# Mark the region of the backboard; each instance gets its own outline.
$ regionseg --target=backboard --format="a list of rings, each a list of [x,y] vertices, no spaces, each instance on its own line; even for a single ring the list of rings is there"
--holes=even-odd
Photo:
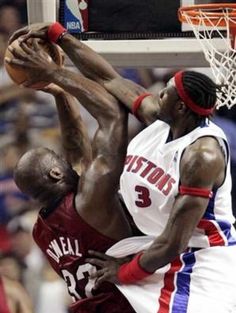
[[[115,66],[140,67],[155,67],[159,66],[164,67],[207,67],[209,66],[204,57],[201,46],[197,41],[194,36],[188,25],[183,25],[178,21],[177,12],[179,6],[183,6],[202,3],[218,2],[217,1],[189,0],[176,1],[170,0],[149,0],[145,1],[141,0],[118,0],[114,1],[106,0],[37,0],[38,1],[27,0],[29,23],[48,21],[53,21],[58,20],[75,36],[85,41],[92,48],[102,55]],[[220,39],[216,38],[214,39],[220,50],[224,48]],[[223,1],[226,2],[236,2],[234,1]],[[84,21],[83,26],[81,21]]]

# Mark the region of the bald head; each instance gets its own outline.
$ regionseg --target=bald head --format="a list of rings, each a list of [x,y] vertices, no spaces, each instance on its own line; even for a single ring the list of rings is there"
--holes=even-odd
[[[31,197],[44,203],[47,202],[51,202],[51,197],[59,197],[70,191],[76,190],[78,178],[77,174],[72,168],[70,164],[60,157],[53,151],[46,148],[36,148],[38,149],[33,149],[25,153],[18,162],[14,171],[14,178],[16,183],[20,190]]]

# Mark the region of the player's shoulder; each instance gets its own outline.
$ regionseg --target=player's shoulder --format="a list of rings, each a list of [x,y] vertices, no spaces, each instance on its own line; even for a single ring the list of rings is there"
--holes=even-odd
[[[222,149],[216,137],[210,136],[204,136],[199,138],[187,147],[186,148],[183,154],[182,159],[182,163],[187,166],[191,164],[194,168],[194,165],[211,169],[212,168],[220,166],[224,164],[224,157]]]

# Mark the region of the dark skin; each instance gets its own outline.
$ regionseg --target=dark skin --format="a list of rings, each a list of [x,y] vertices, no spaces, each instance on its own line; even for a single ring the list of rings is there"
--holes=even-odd
[[[178,195],[175,201],[167,223],[162,234],[156,238],[151,247],[145,251],[141,257],[139,262],[142,268],[149,272],[153,272],[172,261],[181,253],[185,250],[192,235],[194,230],[205,212],[209,199],[198,196],[182,195]],[[81,42],[77,40],[67,33],[61,40],[59,44],[83,74],[104,86],[110,93],[114,95],[130,110],[133,102],[140,94],[147,91],[144,88],[124,79],[99,55]],[[186,148],[181,159],[180,170],[180,176],[181,184],[185,186],[210,189],[217,188],[223,183],[225,175],[225,160],[222,152],[217,140],[212,137],[202,137]],[[150,96],[144,99],[138,111],[138,115],[147,125],[158,119],[165,121],[170,125],[170,132],[172,140],[176,139],[187,134],[199,126],[199,117],[194,114],[179,98],[172,79],[157,97]],[[117,283],[117,272],[121,263],[126,261],[125,260],[113,258],[95,251],[90,252],[96,257],[88,259],[90,263],[102,267],[93,277],[97,278],[97,287],[105,280]],[[48,25],[37,25],[33,30],[24,29],[12,36],[25,35],[25,40],[31,37],[47,38],[47,31]]]
[[[26,63],[25,67],[31,68],[30,74],[33,79],[36,75],[38,80],[43,80],[43,71],[51,73],[47,79],[74,95],[98,121],[99,126],[90,149],[87,139],[80,139],[85,136],[81,128],[81,119],[72,96],[62,90],[55,94],[61,127],[63,134],[62,138],[67,160],[79,165],[80,171],[80,179],[67,161],[62,159],[50,150],[38,148],[36,152],[31,151],[20,160],[15,172],[15,180],[21,190],[40,202],[40,206],[48,207],[54,204],[55,200],[62,198],[70,191],[76,191],[76,209],[80,216],[93,227],[103,234],[113,239],[118,240],[131,236],[132,230],[121,207],[117,194],[118,185],[126,153],[127,141],[127,112],[120,106],[118,101],[103,88],[95,82],[89,80],[81,75],[70,72],[65,69],[56,70],[56,65],[48,61],[44,52],[40,50],[38,45],[35,41],[32,50],[24,45],[24,55],[13,52],[17,60]],[[32,168],[40,170],[36,175]],[[26,176],[25,168],[29,169]],[[32,175],[31,179],[27,175]]]

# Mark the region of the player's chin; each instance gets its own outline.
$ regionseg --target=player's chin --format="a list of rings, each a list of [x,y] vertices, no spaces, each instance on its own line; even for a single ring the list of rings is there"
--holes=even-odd
[[[156,115],[157,119],[164,121],[165,120],[165,116],[162,111],[161,106],[159,103],[156,110]]]
[[[170,117],[165,114],[162,110],[158,111],[157,110],[157,115],[156,115],[158,120],[160,120],[168,124],[170,123]]]

